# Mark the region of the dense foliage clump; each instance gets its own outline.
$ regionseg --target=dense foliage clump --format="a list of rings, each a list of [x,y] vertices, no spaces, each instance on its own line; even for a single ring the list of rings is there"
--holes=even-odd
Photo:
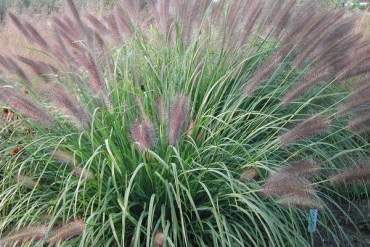
[[[226,1],[190,0],[122,1],[110,14],[100,17],[88,13],[80,14],[73,1],[68,0],[68,13],[55,17],[48,38],[30,23],[10,13],[9,18],[22,34],[40,53],[39,59],[3,53],[0,62],[3,71],[0,92],[0,101],[4,107],[0,149],[0,216],[0,246],[29,243],[70,246],[308,246],[314,240],[306,230],[308,209],[320,209],[319,225],[321,236],[333,235],[336,241],[351,245],[332,212],[349,198],[366,196],[364,182],[370,178],[370,167],[367,161],[370,83],[364,79],[370,67],[370,43],[355,30],[356,18],[341,10],[329,11],[320,10],[313,4],[297,5],[295,0],[279,1],[242,0]]]

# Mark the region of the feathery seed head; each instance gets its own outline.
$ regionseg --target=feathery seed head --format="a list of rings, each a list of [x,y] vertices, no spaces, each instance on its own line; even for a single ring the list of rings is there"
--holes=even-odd
[[[313,209],[311,208],[321,209],[323,208],[323,204],[317,199],[313,196],[311,195],[289,195],[291,196],[286,196],[282,198],[277,200],[277,203],[281,204],[289,208],[292,207],[296,208]]]
[[[82,129],[86,128],[90,125],[91,119],[89,114],[80,103],[78,99],[70,92],[66,88],[61,85],[53,83],[54,84],[49,84],[43,87],[42,92],[43,96],[47,98],[56,108],[56,109],[62,113],[74,123],[78,128]]]
[[[4,238],[0,239],[0,245],[1,247],[14,246],[21,244],[21,245],[31,241],[36,241],[44,239],[46,235],[48,232],[48,226],[46,225],[34,225],[26,228],[15,231],[9,235]]]
[[[245,169],[244,170],[240,176],[239,180],[243,182],[248,182],[254,179],[258,176],[258,172],[256,168],[252,167],[248,167]]]
[[[74,155],[72,153],[58,149],[54,151],[52,155],[52,158],[58,162],[65,164],[66,164],[70,165],[75,166],[76,162]]]
[[[30,99],[25,95],[22,95],[18,93],[13,89],[6,87],[0,87],[0,102],[4,102],[6,104],[12,109],[25,117],[30,119],[43,125],[46,127],[53,125],[53,120],[46,111],[39,106]]]
[[[148,120],[136,120],[132,126],[131,129],[131,137],[138,149],[142,152],[146,151],[154,147],[155,141],[155,131],[152,123]]]
[[[87,168],[75,167],[74,169],[73,167],[72,174],[75,176],[79,178],[83,181],[87,181],[92,179],[94,178],[94,174],[88,169]]]
[[[327,129],[330,123],[330,121],[328,118],[320,116],[314,116],[303,121],[287,132],[278,138],[281,144],[285,147],[286,147],[290,144],[295,142],[321,133]]]
[[[288,166],[284,167],[279,170],[280,173],[288,174],[294,176],[305,177],[309,177],[314,174],[320,171],[321,167],[319,166],[314,162],[313,161],[301,160],[302,161],[298,161],[290,163]]]
[[[47,241],[50,246],[54,246],[63,241],[65,241],[73,238],[82,235],[86,227],[84,221],[79,219],[75,220],[63,225],[62,226],[51,233]]]
[[[17,174],[16,179],[17,183],[22,186],[29,189],[34,189],[38,184],[38,183],[34,181],[31,177],[25,175],[19,174]]]
[[[172,104],[168,115],[168,141],[170,145],[176,145],[181,135],[189,121],[190,107],[190,102],[188,97],[183,95],[178,95]]]
[[[336,185],[341,184],[350,184],[361,183],[369,181],[370,177],[370,165],[366,163],[361,163],[357,165],[357,166],[349,168],[337,174],[330,177],[329,179],[331,183]]]
[[[157,247],[162,247],[164,246],[165,236],[163,232],[157,232],[154,237],[154,246]]]

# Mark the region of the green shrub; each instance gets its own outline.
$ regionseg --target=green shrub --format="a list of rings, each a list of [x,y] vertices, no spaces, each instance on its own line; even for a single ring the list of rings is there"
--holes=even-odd
[[[0,182],[1,245],[33,240],[40,244],[72,246],[308,246],[318,239],[306,231],[308,209],[320,209],[319,225],[320,236],[332,236],[338,244],[352,245],[333,212],[350,198],[366,196],[364,183],[370,175],[370,168],[366,160],[368,147],[365,137],[369,115],[365,108],[369,102],[369,84],[364,81],[350,94],[343,85],[347,80],[367,73],[369,48],[353,30],[356,19],[341,12],[307,11],[307,6],[296,7],[293,1],[279,1],[266,9],[261,1],[233,1],[229,3],[204,1],[157,1],[155,7],[127,0],[122,8],[118,8],[101,20],[93,16],[80,16],[71,0],[67,16],[54,19],[55,37],[48,39],[14,15],[10,16],[14,24],[46,57],[45,62],[18,56],[0,56],[0,63],[4,69],[18,76],[18,80],[3,79],[0,94],[0,101],[20,118],[10,120],[2,130]]]

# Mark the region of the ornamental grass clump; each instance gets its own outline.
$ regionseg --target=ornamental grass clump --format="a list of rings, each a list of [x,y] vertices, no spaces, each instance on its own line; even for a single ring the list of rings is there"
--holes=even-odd
[[[0,59],[1,70],[0,101],[2,107],[13,114],[4,124],[0,133],[0,199],[0,244],[6,246],[18,242],[70,246],[309,246],[312,239],[306,229],[308,209],[319,209],[319,236],[331,236],[339,244],[347,246],[351,243],[331,210],[342,205],[345,198],[363,197],[369,175],[367,130],[369,83],[365,80],[370,64],[370,43],[356,31],[356,17],[342,10],[323,10],[313,4],[300,5],[294,1],[244,0],[222,1],[194,0],[120,1],[112,11],[101,16],[78,11],[72,0],[66,0],[67,11],[54,17],[51,27],[40,30],[13,14],[8,14],[12,23],[39,54],[38,59],[2,52]]]

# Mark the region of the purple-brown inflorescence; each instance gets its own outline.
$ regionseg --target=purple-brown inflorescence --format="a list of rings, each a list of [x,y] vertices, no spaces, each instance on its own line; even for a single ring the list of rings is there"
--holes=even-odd
[[[364,162],[359,164],[358,165],[344,170],[337,174],[330,177],[329,180],[332,184],[337,184],[335,185],[342,184],[350,184],[361,183],[369,181],[370,177],[370,165]]]
[[[312,183],[308,179],[312,174],[317,172],[319,168],[312,162],[306,161],[300,161],[292,163],[288,166],[281,169],[275,173],[270,175],[263,186],[261,192],[262,195],[269,198],[273,198],[278,200],[278,202],[286,206],[304,207],[309,207],[313,206],[320,207],[320,203],[316,198],[316,192]]]
[[[70,165],[75,166],[76,162],[76,160],[73,154],[69,152],[62,150],[58,149],[53,152],[52,157],[54,160],[60,163]]]
[[[261,193],[265,196],[270,197],[280,197],[288,195],[299,194],[313,194],[314,190],[310,181],[305,178],[299,177],[295,175],[282,172],[277,172],[274,174],[270,175],[263,186]]]
[[[350,130],[354,132],[360,134],[369,131],[370,127],[370,114],[367,112],[366,111],[363,115],[356,117],[348,123],[346,127]]]
[[[316,116],[305,120],[300,123],[293,128],[282,135],[278,138],[281,144],[285,147],[292,143],[303,139],[308,138],[321,133],[325,131],[328,127],[330,122],[329,119],[321,116]]]
[[[242,182],[248,182],[254,179],[258,176],[258,170],[254,167],[248,167],[244,169],[240,176],[239,180]]]
[[[189,116],[190,104],[188,96],[180,95],[175,98],[177,99],[172,103],[168,116],[168,141],[170,145],[176,145],[181,135],[189,121]]]
[[[79,219],[75,220],[63,225],[51,233],[47,241],[50,246],[54,246],[63,241],[65,241],[79,236],[83,234],[84,231],[86,226],[84,221]]]
[[[17,174],[16,178],[17,184],[29,189],[33,189],[39,184],[33,180],[32,177],[26,176],[27,175]]]
[[[72,171],[72,175],[82,180],[83,181],[90,180],[94,178],[94,174],[89,170],[90,169],[78,167],[74,167]]]
[[[154,239],[154,247],[163,247],[164,245],[165,240],[165,236],[163,232],[159,232],[159,231],[155,234]]]
[[[77,127],[82,129],[87,128],[90,124],[90,116],[88,112],[84,108],[77,98],[64,87],[61,85],[53,83],[54,84],[49,84],[45,86],[42,90],[43,94],[54,106],[58,111],[62,113],[74,123]]]
[[[368,79],[367,79],[358,84],[358,85],[355,89],[347,98],[344,103],[341,104],[338,108],[338,114],[343,115],[347,113],[351,110],[358,108],[362,106],[368,106],[370,103],[370,84],[368,83]]]
[[[30,85],[30,80],[23,69],[22,69],[16,61],[9,57],[3,56],[0,55],[0,65],[8,71],[15,74],[16,75],[24,82],[28,84],[26,85]]]
[[[317,199],[315,195],[311,196],[309,196],[302,194],[304,195],[295,195],[285,196],[280,199],[277,200],[278,203],[283,205],[287,207],[294,207],[310,209],[314,208],[318,209],[322,209],[323,207],[322,203]]]
[[[143,152],[148,150],[150,149],[154,146],[155,142],[155,131],[152,123],[148,120],[136,120],[133,124],[130,131],[131,133],[131,137],[138,149]]]
[[[0,239],[0,245],[1,247],[14,246],[19,246],[31,241],[38,241],[43,240],[48,232],[48,226],[46,225],[33,225],[35,226],[30,226],[26,228],[15,231],[9,235],[4,238]]]
[[[45,126],[45,127],[49,127],[53,124],[53,120],[51,116],[47,112],[47,111],[42,108],[35,103],[25,95],[22,95],[11,88],[7,87],[0,87],[0,101],[6,104],[13,110],[28,118]]]
[[[278,171],[281,173],[297,176],[302,177],[308,178],[315,174],[321,170],[321,168],[316,162],[307,160],[302,160],[300,161],[296,161],[289,164],[289,165],[282,168]]]
[[[58,149],[53,152],[52,157],[55,161],[59,162],[59,163],[67,165],[71,170],[71,174],[76,177],[80,178],[82,180],[89,180],[94,178],[94,174],[88,168],[84,167],[82,168],[72,153],[59,149]]]

